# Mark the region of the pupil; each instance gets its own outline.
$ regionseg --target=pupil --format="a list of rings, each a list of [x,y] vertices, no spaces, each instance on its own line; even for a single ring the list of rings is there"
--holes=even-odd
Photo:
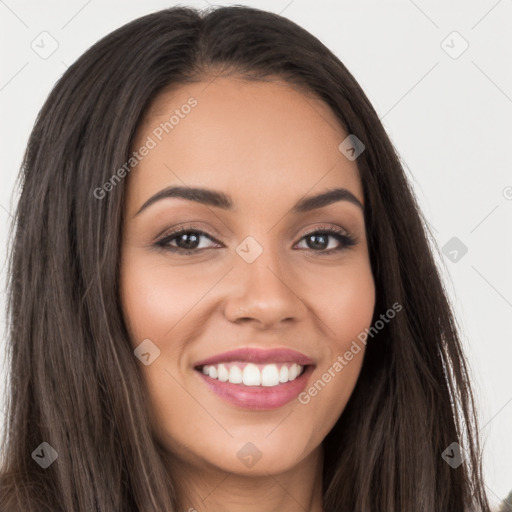
[[[314,241],[311,248],[321,249],[325,249],[327,246],[327,236],[325,235],[320,234],[310,235],[310,239]],[[323,242],[318,242],[319,238],[323,239]]]
[[[179,239],[178,237],[177,243],[180,248],[187,249],[192,249],[197,247],[199,240],[199,236],[196,234],[183,234]],[[185,242],[183,243],[179,243],[183,241]]]

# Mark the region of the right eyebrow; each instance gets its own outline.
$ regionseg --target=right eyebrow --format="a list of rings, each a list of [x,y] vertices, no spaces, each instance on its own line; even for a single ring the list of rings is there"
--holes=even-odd
[[[137,215],[154,203],[163,199],[175,197],[198,202],[204,204],[228,210],[233,208],[233,202],[229,196],[221,192],[213,190],[202,188],[175,186],[171,186],[161,190],[147,200],[139,209],[136,214]]]

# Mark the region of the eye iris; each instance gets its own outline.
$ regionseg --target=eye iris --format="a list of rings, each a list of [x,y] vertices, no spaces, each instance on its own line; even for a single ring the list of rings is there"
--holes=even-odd
[[[179,248],[186,249],[193,249],[198,247],[200,235],[195,233],[185,233],[177,237],[176,242]],[[180,243],[184,241],[184,244]]]
[[[324,234],[313,234],[308,237],[309,241],[313,240],[313,244],[309,244],[310,248],[315,249],[325,249],[328,245],[328,236],[330,235]],[[319,243],[318,239],[322,239],[324,241],[320,242]]]

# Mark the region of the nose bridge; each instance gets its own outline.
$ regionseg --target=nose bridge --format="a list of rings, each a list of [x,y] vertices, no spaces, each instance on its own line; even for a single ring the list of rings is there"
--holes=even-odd
[[[283,260],[281,252],[282,248],[275,241],[271,242],[273,237],[259,234],[258,238],[251,236],[246,237],[236,248],[234,267],[234,279],[236,283],[232,296],[228,298],[228,306],[225,312],[231,320],[244,317],[252,318],[263,324],[274,324],[286,319],[298,318],[304,306],[298,297],[291,281],[291,270]]]
[[[254,236],[247,236],[236,248],[237,257],[235,264],[240,279],[250,281],[252,286],[262,283],[269,289],[274,287],[278,288],[285,286],[282,281],[286,278],[287,270],[283,260],[282,247],[279,246],[279,241],[273,239],[272,235],[260,233]],[[279,274],[280,280],[275,276]]]

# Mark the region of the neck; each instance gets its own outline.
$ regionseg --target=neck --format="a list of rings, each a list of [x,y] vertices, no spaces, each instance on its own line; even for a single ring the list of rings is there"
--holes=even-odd
[[[270,472],[264,475],[254,476],[223,471],[218,468],[199,468],[183,461],[174,461],[175,472],[173,480],[180,503],[180,509],[189,512],[248,512],[294,512],[298,510],[312,512],[323,512],[322,500],[323,452],[321,445],[296,466],[284,472],[274,474]]]

